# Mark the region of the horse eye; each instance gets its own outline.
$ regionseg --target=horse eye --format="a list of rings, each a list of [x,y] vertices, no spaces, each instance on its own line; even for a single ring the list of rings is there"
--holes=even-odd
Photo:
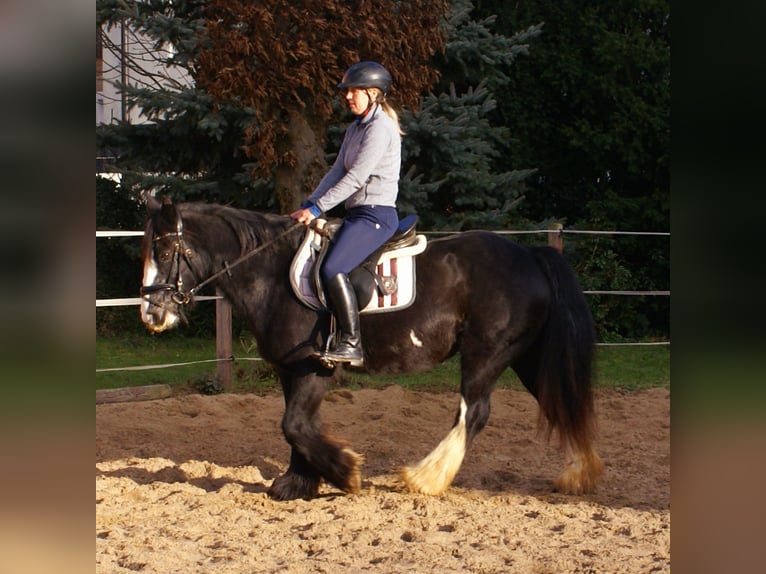
[[[166,262],[170,260],[171,254],[169,250],[166,250],[161,253],[159,258],[161,262]]]

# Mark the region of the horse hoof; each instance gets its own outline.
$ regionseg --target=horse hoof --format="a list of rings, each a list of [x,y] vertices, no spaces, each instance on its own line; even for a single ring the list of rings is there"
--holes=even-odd
[[[576,495],[589,494],[595,492],[598,483],[603,471],[603,464],[599,456],[592,451],[583,455],[578,455],[567,465],[562,473],[554,482],[554,490],[563,494]]]
[[[340,481],[336,486],[346,493],[353,494],[358,494],[361,490],[361,472],[360,467],[364,461],[364,456],[359,454],[348,448],[342,449],[342,455],[346,469],[344,480]]]
[[[279,501],[284,501],[300,499],[310,500],[317,497],[318,492],[319,480],[305,477],[292,473],[287,473],[276,478],[273,482],[268,491],[268,496],[273,499]]]

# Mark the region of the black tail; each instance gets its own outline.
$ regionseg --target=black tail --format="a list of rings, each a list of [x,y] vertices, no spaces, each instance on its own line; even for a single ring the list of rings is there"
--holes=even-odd
[[[539,360],[536,381],[536,395],[542,414],[547,420],[549,431],[557,431],[561,439],[567,438],[584,451],[589,448],[595,432],[592,380],[593,362],[596,338],[592,315],[574,271],[561,254],[552,247],[535,247],[533,251],[551,286],[552,296],[548,319],[539,343]]]

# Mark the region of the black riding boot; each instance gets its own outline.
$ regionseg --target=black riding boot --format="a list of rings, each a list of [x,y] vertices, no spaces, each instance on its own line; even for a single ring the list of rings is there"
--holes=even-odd
[[[322,357],[336,362],[349,362],[356,366],[361,366],[363,359],[363,355],[361,343],[360,325],[358,304],[356,294],[346,274],[338,273],[326,283],[325,288],[340,330],[340,341],[335,347],[322,355]]]

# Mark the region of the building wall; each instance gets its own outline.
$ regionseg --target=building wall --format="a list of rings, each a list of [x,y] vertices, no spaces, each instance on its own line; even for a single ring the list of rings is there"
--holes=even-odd
[[[166,58],[172,54],[172,47],[158,51],[152,49],[153,42],[125,27],[117,26],[110,29],[102,29],[97,36],[96,59],[96,124],[126,121],[130,123],[142,123],[150,121],[136,106],[130,109],[115,83],[122,82],[133,85],[155,86],[157,81],[170,88],[179,83],[184,86],[192,86],[194,81],[178,68],[169,68],[156,60]],[[163,81],[157,78],[161,76],[170,79]]]

